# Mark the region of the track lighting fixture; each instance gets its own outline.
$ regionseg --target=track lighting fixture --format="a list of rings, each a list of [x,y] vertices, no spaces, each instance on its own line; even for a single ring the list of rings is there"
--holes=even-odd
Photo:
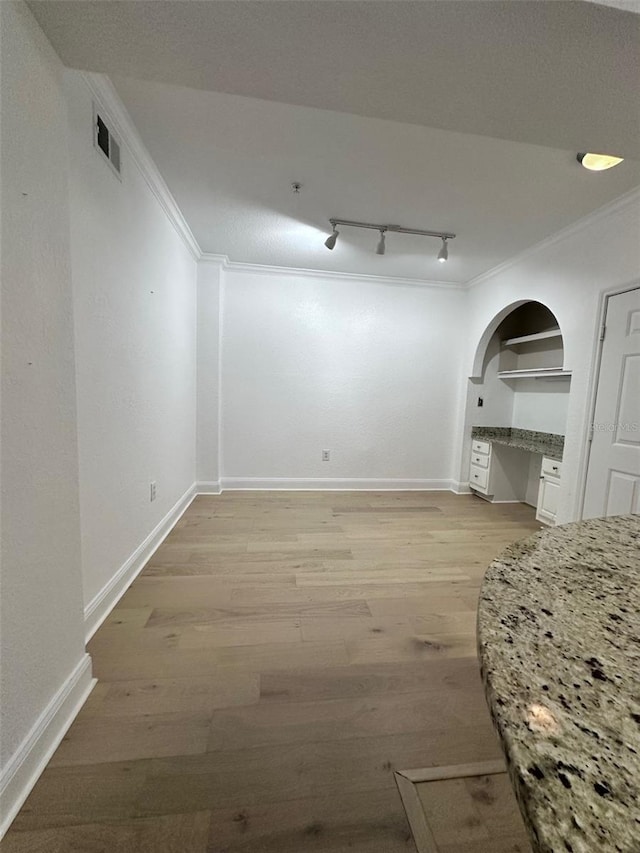
[[[333,250],[336,244],[337,238],[338,240],[339,233],[334,222],[331,222],[333,228],[332,232],[326,240],[325,245],[328,249]]]
[[[392,232],[439,238],[442,242],[442,246],[437,256],[438,262],[443,263],[448,260],[448,240],[454,239],[456,235],[448,232],[440,232],[418,229],[407,228],[396,225],[386,224],[377,224],[332,218],[329,221],[332,227],[332,232],[325,242],[325,246],[331,250],[335,247],[339,233],[337,229],[337,225],[376,230],[380,231],[380,236],[375,252],[380,255],[385,254],[386,247],[385,242],[386,232]]]

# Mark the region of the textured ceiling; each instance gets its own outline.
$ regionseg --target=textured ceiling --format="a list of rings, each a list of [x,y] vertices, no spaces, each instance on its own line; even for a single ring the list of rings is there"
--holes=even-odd
[[[241,262],[463,282],[507,259],[639,184],[640,163],[629,160],[607,173],[589,173],[576,162],[575,152],[505,141],[334,112],[115,77],[114,82],[143,139],[203,249]],[[391,234],[387,238],[387,255],[375,255],[377,233],[344,228],[333,253],[323,247],[329,216],[456,232],[447,265],[437,264],[438,240]],[[304,184],[300,195],[294,195],[289,184],[296,179]]]
[[[640,183],[640,18],[631,12],[591,3],[560,0],[458,0],[454,2],[353,0],[134,0],[31,0],[30,6],[67,66],[109,73],[202,248],[244,262],[463,282],[499,264]],[[439,241],[390,234],[385,257],[375,255],[376,233],[345,229],[333,253],[323,247],[329,216],[457,232],[447,265],[436,264]],[[589,174],[574,159],[580,149],[625,155],[625,162],[609,173]],[[289,187],[295,179],[305,185],[298,196]]]
[[[117,0],[33,0],[29,4],[63,61],[72,67],[381,118],[571,150],[596,150],[640,159],[640,18],[631,12],[591,3],[544,0],[382,2],[375,0],[230,0],[181,0],[121,2]]]

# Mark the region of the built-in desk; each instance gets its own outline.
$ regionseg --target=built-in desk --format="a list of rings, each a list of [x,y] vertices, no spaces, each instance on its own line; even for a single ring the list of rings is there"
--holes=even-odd
[[[482,497],[492,502],[524,502],[536,507],[538,520],[547,524],[555,524],[561,473],[564,436],[555,434],[519,429],[496,427],[472,427],[472,448],[469,473],[470,488]]]

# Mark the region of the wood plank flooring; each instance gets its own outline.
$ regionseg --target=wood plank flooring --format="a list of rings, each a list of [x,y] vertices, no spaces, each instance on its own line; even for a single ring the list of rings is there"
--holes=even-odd
[[[88,646],[99,682],[1,844],[1,852],[164,853],[396,853],[415,850],[393,775],[397,769],[489,761],[501,758],[482,693],[475,652],[475,611],[479,585],[486,566],[504,547],[538,529],[533,510],[525,505],[490,505],[477,498],[447,493],[234,492],[197,498]]]

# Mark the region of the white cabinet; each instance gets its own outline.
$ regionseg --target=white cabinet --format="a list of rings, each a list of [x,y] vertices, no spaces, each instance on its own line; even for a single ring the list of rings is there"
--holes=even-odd
[[[546,524],[553,526],[556,522],[558,499],[560,488],[561,464],[559,461],[543,457],[541,469],[540,482],[538,496],[536,519]]]
[[[491,450],[491,445],[489,442],[476,439],[472,441],[472,450],[474,454],[490,455]]]
[[[470,486],[476,490],[484,493],[488,493],[489,474],[490,472],[488,467],[484,468],[476,467],[472,465],[470,469]]]
[[[470,468],[469,479],[471,488],[483,494],[489,494],[489,481],[491,458],[491,443],[475,439],[472,443],[472,454],[470,464]]]
[[[475,493],[492,502],[519,502],[521,493],[525,491],[524,479],[528,468],[523,463],[524,451],[500,445],[494,445],[490,442],[473,438],[472,443],[469,473],[469,486]]]

